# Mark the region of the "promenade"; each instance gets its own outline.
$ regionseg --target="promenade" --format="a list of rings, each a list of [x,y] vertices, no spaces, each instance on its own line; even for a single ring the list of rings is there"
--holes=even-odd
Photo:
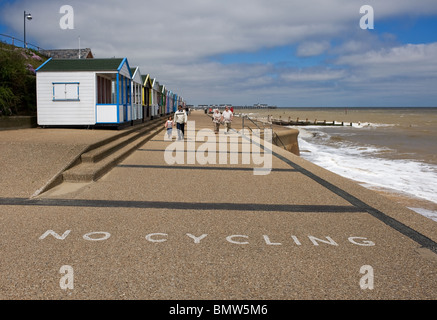
[[[258,159],[253,155],[258,144],[232,130],[229,135],[223,135],[228,152],[214,154],[217,163],[199,163],[212,154],[211,144],[220,152],[219,136],[208,137],[217,140],[200,141],[205,132],[213,129],[211,119],[202,112],[191,112],[183,149],[174,141],[164,141],[165,131],[161,131],[97,181],[77,183],[64,183],[43,193],[37,193],[55,175],[89,145],[117,133],[109,130],[31,129],[1,132],[0,151],[0,257],[0,299],[106,299],[225,300],[366,299],[437,299],[437,223],[349,180],[327,171],[281,148],[263,143]],[[176,159],[179,150],[183,156],[183,163],[169,163],[168,159]],[[241,129],[241,119],[235,117],[233,129]],[[254,167],[268,169],[264,174],[255,174]],[[271,168],[265,167],[271,151]]]

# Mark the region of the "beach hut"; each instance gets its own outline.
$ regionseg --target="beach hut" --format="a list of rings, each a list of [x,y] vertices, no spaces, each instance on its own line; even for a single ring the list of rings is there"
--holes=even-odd
[[[161,116],[165,115],[167,113],[166,110],[166,89],[164,85],[160,85],[160,112]]]
[[[128,124],[131,119],[130,112],[132,104],[132,75],[127,58],[95,59],[54,59],[50,58],[36,70],[37,84],[37,117],[39,126],[83,126],[106,125],[117,125]]]
[[[175,92],[173,95],[173,112],[177,112],[176,111],[178,108],[178,96]]]
[[[132,93],[131,91],[132,99],[132,123],[135,124],[143,122],[143,103],[142,105],[143,97],[142,99],[143,93],[143,85],[142,76],[139,67],[134,67],[136,68],[131,68],[132,78]]]
[[[168,114],[172,113],[172,107],[171,109],[172,104],[172,100],[173,94],[171,90],[167,90],[166,95],[167,96],[166,99],[166,113]]]
[[[185,103],[184,105],[183,99],[180,95],[178,98],[178,105],[181,105],[184,109],[185,107]]]
[[[143,121],[150,120],[151,118],[151,110],[152,82],[149,74],[142,76],[143,84]]]
[[[159,83],[155,77],[152,81],[152,90],[151,99],[152,97],[151,104],[152,110],[151,115],[152,119],[155,118],[157,118],[159,114],[159,101],[160,103],[159,94],[160,96],[159,87]]]

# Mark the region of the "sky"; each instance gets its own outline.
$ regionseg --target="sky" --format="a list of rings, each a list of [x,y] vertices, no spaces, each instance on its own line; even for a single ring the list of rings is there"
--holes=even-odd
[[[26,40],[45,49],[79,48],[91,48],[95,58],[127,57],[130,67],[139,66],[142,74],[149,74],[192,105],[215,104],[252,105],[257,103],[287,107],[437,107],[437,0],[431,0],[166,0],[155,1],[143,0],[64,0],[0,0],[0,33],[23,39],[23,11],[31,13],[33,19],[26,22]],[[70,11],[61,10],[64,5],[70,6]],[[359,11],[364,5],[372,10]]]

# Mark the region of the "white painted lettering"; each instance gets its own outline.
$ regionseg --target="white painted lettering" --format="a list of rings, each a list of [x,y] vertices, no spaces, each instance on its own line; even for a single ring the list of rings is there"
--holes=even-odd
[[[367,240],[367,238],[361,237],[349,237],[348,240],[352,243],[356,245],[365,246],[375,246],[375,243],[371,241]],[[354,241],[357,239],[363,239],[363,241],[361,242]]]
[[[269,237],[267,235],[263,235],[265,241],[267,245],[282,245],[282,243],[273,243],[271,242]]]
[[[318,242],[326,243],[331,245],[338,246],[338,245],[333,239],[328,236],[326,236],[326,239],[328,240],[323,240],[310,235],[311,236],[308,236],[312,243],[316,246],[320,245],[319,244]]]
[[[156,236],[160,236],[167,237],[168,235],[164,233],[154,233],[146,235],[146,240],[149,240],[147,241],[158,243],[167,241],[167,239],[153,239],[152,237]]]
[[[250,243],[246,241],[242,241],[244,242],[234,240],[234,238],[240,237],[238,238],[244,238],[248,239],[248,236],[244,235],[232,235],[227,237],[226,236],[226,240],[231,243],[238,244],[248,244]]]
[[[44,234],[39,237],[40,241],[41,240],[45,239],[48,235],[52,235],[55,238],[59,240],[63,240],[70,234],[71,230],[66,230],[62,236],[58,235],[57,233],[52,230],[47,230]]]
[[[297,237],[293,235],[291,237],[296,245],[300,246],[301,244],[301,243]]]
[[[106,232],[91,232],[84,235],[83,234],[83,239],[91,241],[101,241],[106,240],[110,237],[110,233]],[[91,237],[95,235],[98,235],[96,236],[102,235],[102,237],[95,238]]]
[[[187,233],[186,235],[194,240],[194,243],[198,244],[203,239],[208,235],[206,234],[204,234],[199,237],[197,237],[191,234]]]
[[[83,235],[82,238],[88,241],[101,241],[109,239],[112,235],[108,232],[99,231],[101,232],[90,232]],[[355,236],[351,236],[346,239],[351,244],[364,247],[370,247],[375,246],[375,242],[365,237]],[[307,235],[310,241],[314,246],[318,246],[322,243],[334,246],[340,245],[330,237],[327,236],[320,238],[311,235]],[[58,240],[64,240],[68,237],[72,230],[66,230],[62,235],[50,229],[43,233],[38,239],[43,240],[50,236]],[[150,233],[145,236],[145,239],[150,242],[157,243],[168,242],[168,233]],[[226,237],[226,241],[234,244],[245,245],[249,244],[249,236],[245,235],[240,235],[230,235]],[[281,241],[275,242],[270,235],[262,235],[265,244],[271,246],[282,246],[283,242]],[[186,236],[192,239],[195,244],[198,244],[209,235],[207,234],[202,234],[198,236],[190,233],[186,233]],[[291,235],[292,244],[299,246],[303,245],[297,235]]]

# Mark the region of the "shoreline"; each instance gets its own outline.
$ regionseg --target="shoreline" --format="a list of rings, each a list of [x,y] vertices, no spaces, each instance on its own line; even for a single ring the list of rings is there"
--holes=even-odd
[[[383,196],[407,208],[412,211],[428,218],[433,221],[437,221],[437,203],[431,201],[424,198],[420,198],[411,194],[406,193],[399,190],[394,189],[390,188],[385,188],[374,186],[369,183],[358,180],[352,178],[346,177],[350,180],[355,182],[367,189],[374,191]],[[267,117],[263,114],[258,113],[256,116],[252,115],[253,118],[259,121],[266,121]],[[312,161],[305,158],[302,154],[306,152],[303,150],[301,145],[299,145],[300,152],[301,150],[301,157],[311,162]],[[313,163],[321,167],[323,167],[322,165]],[[326,169],[330,171],[329,169],[325,168]],[[346,176],[340,175],[344,177]]]

